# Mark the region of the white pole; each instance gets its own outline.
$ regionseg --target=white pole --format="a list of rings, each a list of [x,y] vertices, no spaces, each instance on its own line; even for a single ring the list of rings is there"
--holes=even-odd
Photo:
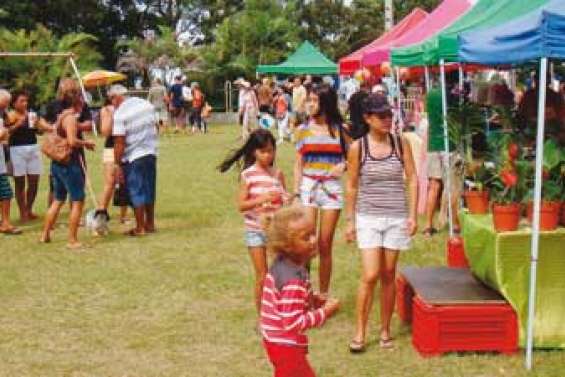
[[[425,69],[424,74],[425,72],[425,83],[426,93],[430,91],[431,86],[430,79],[430,75],[429,68],[427,65],[423,68]]]
[[[458,66],[459,80],[459,96],[460,104],[464,103],[463,102],[463,96],[464,80],[464,76],[463,67],[461,63],[460,62]]]
[[[532,367],[534,324],[535,320],[535,305],[537,276],[537,265],[539,250],[539,236],[540,214],[542,187],[542,171],[544,148],[545,107],[546,103],[546,95],[548,59],[542,58],[540,64],[538,114],[538,118],[536,144],[536,165],[535,176],[534,199],[534,205],[531,246],[531,264],[529,290],[528,313],[527,338],[526,355],[526,368],[530,371]]]
[[[449,139],[447,119],[447,94],[445,72],[445,62],[443,58],[440,62],[441,88],[442,92],[442,105],[444,140],[444,153],[445,151],[444,161],[446,168],[446,182],[445,189],[447,190],[448,202],[448,212],[449,232],[450,238],[453,237],[453,224],[452,201],[451,172],[449,146]]]
[[[72,55],[70,56],[69,57],[69,61],[76,76],[80,87],[83,98],[85,103],[87,103],[87,100],[86,91],[79,72]],[[95,136],[98,136],[97,129],[93,122],[92,130]]]
[[[393,28],[394,22],[394,13],[393,0],[385,0],[385,30],[388,31]]]
[[[397,101],[397,117],[396,132],[400,133],[403,129],[404,128],[403,121],[402,112],[401,97],[400,76],[400,68],[396,66],[395,70],[396,74],[396,79]]]

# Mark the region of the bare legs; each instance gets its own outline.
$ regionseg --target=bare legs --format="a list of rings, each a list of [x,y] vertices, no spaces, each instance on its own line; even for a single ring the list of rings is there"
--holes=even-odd
[[[83,201],[71,202],[71,210],[69,218],[69,225],[68,246],[71,248],[76,248],[81,246],[78,240],[78,231],[84,203]],[[64,204],[63,201],[54,200],[47,212],[43,229],[42,235],[40,239],[41,242],[51,242],[51,231]]]
[[[333,239],[335,234],[335,230],[340,213],[340,210],[320,210],[320,217],[318,241],[318,247],[320,260],[319,277],[320,294],[323,297],[328,294],[330,286],[332,267],[332,255]],[[314,207],[308,207],[307,212],[309,219],[315,224],[317,224],[318,214],[318,209]]]
[[[136,227],[128,232],[128,234],[134,236],[139,235],[143,235],[147,233],[151,233],[155,232],[154,215],[154,204],[147,204],[134,209],[134,213],[136,222]]]
[[[15,195],[20,214],[20,218],[22,222],[37,219],[37,215],[33,213],[32,209],[37,193],[38,189],[39,175],[25,175],[27,176],[14,177],[15,189]],[[27,179],[27,192],[26,189],[26,177]]]
[[[262,291],[265,277],[267,272],[267,268],[266,251],[264,247],[249,247],[249,253],[251,258],[255,273],[255,278],[254,295],[257,312],[260,313],[261,305]]]
[[[377,281],[381,281],[381,293],[380,300],[381,320],[380,339],[387,340],[391,338],[390,329],[390,325],[395,303],[395,275],[399,251],[386,249],[370,249],[361,251],[362,257],[362,274],[358,290],[356,313],[356,329],[354,340],[361,343],[365,342],[367,324],[371,309],[373,300],[374,291]]]
[[[427,196],[426,211],[426,217],[425,230],[433,228],[433,219],[435,211],[438,206],[438,201],[442,186],[442,181],[438,179],[430,178],[429,183]]]
[[[0,226],[0,232],[14,234],[20,231],[11,224],[10,219],[10,215],[11,199],[0,200],[0,207],[2,219]]]

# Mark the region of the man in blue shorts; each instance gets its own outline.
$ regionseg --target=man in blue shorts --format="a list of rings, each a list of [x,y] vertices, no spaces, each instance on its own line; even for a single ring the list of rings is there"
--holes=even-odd
[[[151,103],[143,99],[135,97],[126,97],[127,89],[121,85],[113,85],[107,94],[115,108],[113,134],[115,143],[114,147],[115,161],[118,168],[117,174],[120,182],[125,183],[131,204],[134,209],[136,221],[136,227],[127,232],[128,235],[137,236],[155,232],[154,212],[156,193],[156,162],[158,138],[157,121],[155,110]]]

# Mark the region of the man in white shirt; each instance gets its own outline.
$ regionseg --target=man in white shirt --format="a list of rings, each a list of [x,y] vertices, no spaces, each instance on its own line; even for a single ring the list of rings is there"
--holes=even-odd
[[[158,139],[157,121],[154,107],[146,100],[135,97],[126,97],[127,89],[121,85],[113,85],[107,93],[115,109],[113,133],[115,144],[114,148],[115,162],[118,167],[117,174],[120,183],[125,183],[131,204],[134,209],[137,227],[127,232],[128,235],[137,236],[155,232],[154,213],[156,190],[156,163]]]
[[[302,81],[300,77],[296,77],[294,80],[294,85],[292,93],[292,106],[296,125],[298,125],[305,120],[306,116],[306,107],[307,93],[306,88],[302,85]]]
[[[11,200],[13,197],[13,192],[10,185],[7,174],[7,169],[4,151],[4,146],[7,144],[9,136],[7,128],[4,125],[6,111],[11,100],[11,96],[9,92],[3,89],[0,89],[0,206],[2,218],[0,224],[0,233],[13,235],[16,234],[21,234],[20,230],[11,225],[10,220],[10,210]]]

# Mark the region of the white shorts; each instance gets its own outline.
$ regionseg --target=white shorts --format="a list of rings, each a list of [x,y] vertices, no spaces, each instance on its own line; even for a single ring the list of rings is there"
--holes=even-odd
[[[40,175],[42,172],[42,162],[39,147],[36,143],[32,145],[16,146],[10,147],[10,157],[13,167],[13,173],[14,177],[19,177],[27,175]]]
[[[327,210],[340,210],[343,206],[343,191],[341,183],[338,179],[334,179],[325,181],[317,181],[307,177],[303,177],[300,189],[300,196],[303,207],[315,207]]]
[[[396,218],[376,217],[367,215],[357,214],[356,219],[356,227],[358,248],[362,250],[380,248],[384,248],[392,250],[406,250],[410,248],[411,238],[408,234],[407,227],[407,219],[403,218]]]

